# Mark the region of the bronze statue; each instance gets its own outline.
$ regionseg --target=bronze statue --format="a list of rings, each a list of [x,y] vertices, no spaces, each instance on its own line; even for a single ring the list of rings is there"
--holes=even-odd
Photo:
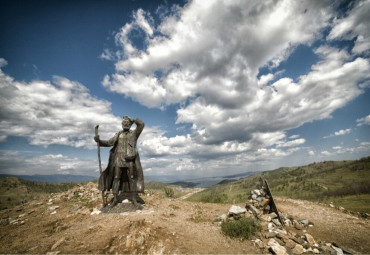
[[[110,151],[108,165],[106,169],[102,171],[99,180],[99,190],[101,190],[103,195],[103,207],[107,205],[106,197],[104,200],[104,192],[112,189],[114,197],[111,206],[117,205],[119,192],[128,192],[134,205],[137,206],[137,193],[144,193],[144,181],[142,168],[139,155],[136,146],[137,140],[145,126],[144,122],[138,118],[134,119],[127,116],[124,116],[122,120],[122,130],[115,134],[115,136],[108,140],[100,140],[97,130],[98,126],[96,128],[96,134],[94,139],[98,144],[98,153],[100,158],[99,146],[108,147],[114,146]],[[129,130],[134,122],[137,126],[135,130]]]

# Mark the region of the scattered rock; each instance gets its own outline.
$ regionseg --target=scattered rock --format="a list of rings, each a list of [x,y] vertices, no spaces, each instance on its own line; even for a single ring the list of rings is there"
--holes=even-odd
[[[307,226],[309,222],[307,219],[303,219],[299,220],[299,223],[304,224],[302,225]]]
[[[281,224],[277,218],[273,219],[272,218],[272,222],[277,226],[281,226]]]
[[[327,245],[323,246],[320,248],[322,254],[330,254],[332,255],[337,254],[336,250],[335,250],[330,246],[325,246]]]
[[[267,222],[271,222],[272,219],[271,218],[269,215],[263,214],[265,215],[261,215],[260,218],[265,221]]]
[[[307,241],[310,245],[314,245],[316,243],[314,239],[310,234],[306,233],[305,236],[305,237]]]
[[[69,211],[71,213],[73,213],[77,211],[83,207],[79,205],[76,205],[72,207]]]
[[[333,245],[332,246],[332,247],[336,252],[337,255],[343,255],[344,254],[342,249]]]
[[[274,212],[273,212],[268,215],[272,218],[270,219],[274,219],[277,218],[277,214]]]
[[[270,248],[270,249],[274,254],[279,255],[288,255],[287,251],[285,247],[280,245],[275,239],[270,239],[268,243],[268,245]]]
[[[247,204],[247,209],[249,209],[252,213],[253,214],[257,217],[260,213],[260,212],[257,208],[250,204]]]
[[[264,244],[260,239],[256,239],[255,241],[254,239],[254,242],[259,249],[263,249],[264,248]]]
[[[64,236],[63,238],[62,238],[55,243],[51,248],[52,251],[59,247],[62,243],[66,240]]]
[[[144,243],[145,242],[145,238],[143,236],[139,236],[141,237],[136,238],[136,243],[138,246],[142,246]]]
[[[291,249],[293,249],[296,245],[296,243],[290,239],[289,239],[285,241],[285,244],[286,248]]]
[[[298,230],[303,230],[304,228],[304,226],[296,221],[294,221],[294,227]]]
[[[268,231],[265,235],[265,238],[272,238],[277,236],[277,233],[273,231],[269,232]]]
[[[229,210],[229,214],[230,216],[234,215],[238,215],[243,214],[246,212],[246,209],[239,206],[233,205],[232,205]]]
[[[216,222],[225,221],[227,220],[228,216],[225,214],[223,214],[221,215],[216,218]]]
[[[292,251],[293,254],[302,254],[304,251],[304,249],[302,245],[298,244],[296,244]]]
[[[102,212],[98,209],[96,208],[94,208],[92,212],[91,211],[90,215],[98,215]]]
[[[61,252],[59,251],[56,251],[52,252],[47,252],[46,255],[57,255]]]

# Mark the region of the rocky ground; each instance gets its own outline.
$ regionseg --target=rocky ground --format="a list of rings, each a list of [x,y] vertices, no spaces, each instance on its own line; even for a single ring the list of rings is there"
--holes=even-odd
[[[263,230],[250,240],[244,241],[223,236],[220,226],[220,215],[226,214],[226,220],[231,220],[230,204],[209,204],[189,202],[182,199],[171,199],[163,197],[154,191],[150,191],[140,197],[146,202],[142,209],[135,208],[125,201],[119,205],[120,210],[103,213],[101,209],[101,196],[94,182],[63,193],[53,194],[47,200],[35,201],[10,209],[0,211],[0,253],[57,254],[79,254],[83,253],[110,254],[242,254],[280,253],[271,247],[284,247],[287,253],[313,253],[317,250],[321,253],[331,253],[338,254],[341,250],[335,250],[332,246],[355,253],[370,253],[369,230],[369,220],[357,217],[334,208],[304,201],[277,199],[278,209],[292,217],[292,225],[284,227],[273,224],[274,215],[263,215],[262,220]],[[302,229],[297,229],[294,225],[294,219],[298,221],[307,219],[309,224],[302,224]],[[243,211],[243,217],[255,217],[251,213]],[[245,204],[238,204],[243,209]]]

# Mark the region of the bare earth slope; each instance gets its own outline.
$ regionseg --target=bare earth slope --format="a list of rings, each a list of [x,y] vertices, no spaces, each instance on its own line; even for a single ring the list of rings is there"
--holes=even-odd
[[[207,204],[190,202],[179,199],[170,199],[159,196],[155,192],[143,197],[146,203],[145,208],[140,211],[125,213],[106,213],[94,214],[93,208],[100,208],[101,204],[100,197],[95,184],[90,183],[83,187],[76,188],[72,191],[51,195],[52,200],[36,201],[11,209],[0,211],[0,253],[28,253],[35,254],[52,252],[56,254],[60,253],[77,254],[85,253],[106,254],[201,254],[251,254],[266,253],[266,250],[261,250],[251,241],[242,241],[226,237],[222,234],[219,223],[214,222],[215,218],[222,214],[227,212],[231,205],[223,204]],[[356,218],[351,215],[329,207],[304,201],[278,199],[278,206],[283,211],[288,211],[293,215],[305,217],[314,223],[314,227],[307,229],[316,239],[337,243],[351,248],[362,253],[370,253],[369,236],[369,220]]]
[[[314,223],[314,227],[309,230],[310,234],[314,236],[315,238],[323,241],[335,243],[342,247],[348,247],[362,254],[370,254],[370,223],[369,219],[360,218],[360,217],[343,212],[335,208],[332,208],[326,205],[316,203],[304,200],[283,199],[279,198],[277,202],[280,210],[288,213],[297,218],[306,218]]]

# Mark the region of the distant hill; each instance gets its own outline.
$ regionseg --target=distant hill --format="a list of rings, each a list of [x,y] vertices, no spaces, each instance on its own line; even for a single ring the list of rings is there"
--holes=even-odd
[[[14,175],[0,174],[0,178],[9,177],[14,177],[19,178],[25,180],[37,182],[55,183],[70,182],[85,182],[95,180],[98,178],[96,177],[91,176],[75,175],[64,175],[60,174],[50,175]]]
[[[195,201],[225,203],[231,203],[246,202],[250,191],[258,186],[260,177],[267,179],[274,196],[277,196],[315,201],[320,201],[326,203],[332,202],[349,210],[370,213],[370,156],[359,160],[343,161],[326,161],[319,163],[310,164],[306,166],[294,167],[285,167],[270,171],[261,172],[229,183],[216,185],[192,196],[188,200]]]
[[[193,188],[199,184],[199,183],[190,182],[182,181],[176,181],[178,182],[168,183],[171,185],[182,186],[180,187],[187,188]]]

